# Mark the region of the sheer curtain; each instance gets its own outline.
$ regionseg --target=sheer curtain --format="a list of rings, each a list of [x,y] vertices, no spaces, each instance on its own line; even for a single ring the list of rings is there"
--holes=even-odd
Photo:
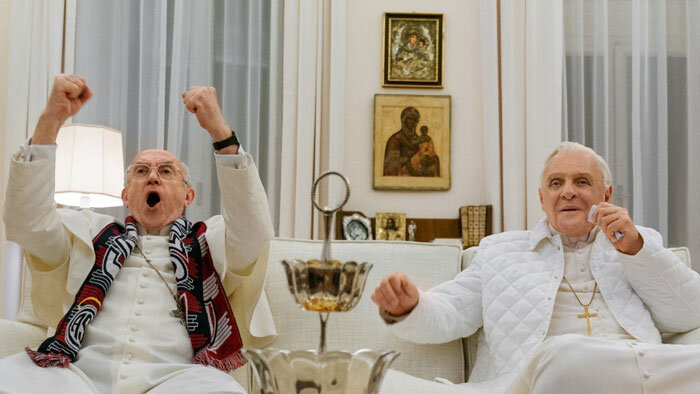
[[[609,161],[613,175],[613,202],[628,209],[636,223],[658,229],[669,246],[688,245],[695,260],[694,268],[700,268],[700,212],[692,202],[700,190],[700,134],[700,73],[700,4],[693,0],[632,0],[618,1],[596,0],[566,0],[564,4],[564,53],[562,139],[577,141],[593,148]]]
[[[0,125],[2,143],[0,143],[2,158],[0,181],[0,202],[4,202],[5,190],[11,155],[32,135],[38,119],[46,104],[53,82],[53,76],[63,69],[69,69],[71,60],[67,57],[62,58],[63,37],[62,30],[64,25],[70,25],[72,11],[70,2],[48,2],[39,0],[23,1],[14,1],[2,6],[2,10],[11,12],[7,20],[10,26],[3,26],[9,34],[9,57],[7,61],[7,73],[2,75],[7,81],[6,119],[4,124]],[[22,267],[22,252],[18,244],[5,240],[4,223],[0,222],[0,318],[4,318],[14,320],[19,306],[21,276],[27,274],[27,270]]]
[[[532,229],[544,215],[538,195],[541,171],[546,157],[559,144],[561,136],[561,113],[557,110],[561,107],[562,95],[561,78],[552,78],[562,74],[563,29],[562,0],[524,0],[504,1],[480,0],[481,22],[482,92],[483,111],[486,193],[494,206],[494,231],[503,231]],[[499,125],[502,132],[499,139]],[[499,150],[502,146],[502,159]]]
[[[197,197],[186,213],[191,220],[205,219],[220,212],[220,201],[210,137],[198,124],[195,116],[187,111],[182,103],[181,94],[194,85],[211,85],[216,88],[225,118],[234,129],[244,148],[255,160],[268,195],[274,223],[278,225],[281,136],[281,66],[283,6],[281,0],[251,1],[184,1],[172,0],[115,2],[109,1],[79,0],[77,4],[75,56],[75,72],[85,77],[93,92],[93,98],[75,117],[74,122],[104,124],[124,132],[125,162],[129,163],[139,151],[151,148],[166,149],[178,156],[188,165]],[[125,209],[108,209],[111,215],[125,217]]]

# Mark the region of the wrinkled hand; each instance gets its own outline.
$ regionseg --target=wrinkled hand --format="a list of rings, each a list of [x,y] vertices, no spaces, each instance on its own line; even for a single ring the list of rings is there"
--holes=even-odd
[[[404,272],[396,272],[385,277],[380,283],[371,296],[371,299],[382,309],[394,316],[400,316],[411,312],[417,304],[419,300],[419,293],[417,287],[408,277]]]
[[[92,93],[86,83],[84,78],[80,76],[72,74],[59,74],[54,79],[54,84],[46,106],[41,115],[31,142],[33,144],[55,144],[57,134],[60,127],[68,118],[76,114],[91,97]]]
[[[618,251],[630,255],[634,255],[639,252],[643,246],[643,239],[637,230],[627,210],[609,203],[601,202],[594,216],[593,220],[601,229]],[[616,240],[615,235],[616,230],[624,234],[620,240]]]
[[[215,88],[210,86],[194,86],[186,92],[182,94],[183,102],[188,110],[196,116],[201,127],[208,131],[214,141],[221,141],[231,136],[231,128],[224,118],[221,109],[219,105]]]

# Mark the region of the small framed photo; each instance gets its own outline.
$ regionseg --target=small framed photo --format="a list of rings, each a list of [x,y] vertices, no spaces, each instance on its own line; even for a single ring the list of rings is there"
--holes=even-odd
[[[343,217],[342,221],[344,238],[347,240],[372,240],[371,220],[359,214],[355,213],[355,214]]]
[[[412,87],[441,88],[443,84],[443,14],[393,13],[384,13],[383,40],[383,87]]]
[[[428,95],[390,95],[376,94],[374,102],[373,184],[374,189],[434,190],[448,190],[450,186],[450,111],[451,101],[450,96]]]
[[[406,217],[404,213],[377,213],[375,220],[375,232],[377,240],[406,240]]]

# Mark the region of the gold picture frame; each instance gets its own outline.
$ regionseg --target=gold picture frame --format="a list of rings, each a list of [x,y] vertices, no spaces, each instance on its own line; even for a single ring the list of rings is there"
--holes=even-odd
[[[450,159],[451,125],[450,116],[451,100],[450,96],[431,95],[394,95],[376,94],[374,100],[373,189],[414,190],[448,190],[450,186]]]
[[[405,213],[376,213],[375,222],[375,234],[377,240],[406,240],[406,217]]]
[[[443,53],[444,49],[443,38],[444,33],[443,14],[395,13],[384,13],[383,36],[383,62],[382,87],[442,88],[444,71],[443,62]]]

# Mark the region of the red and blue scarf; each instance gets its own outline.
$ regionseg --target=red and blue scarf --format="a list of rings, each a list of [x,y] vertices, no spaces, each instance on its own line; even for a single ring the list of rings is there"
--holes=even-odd
[[[220,279],[214,267],[205,238],[206,226],[203,222],[193,224],[183,216],[173,222],[169,237],[169,251],[175,274],[178,296],[184,307],[186,329],[189,335],[194,354],[193,363],[211,366],[227,372],[244,365],[247,361],[241,352],[242,342],[238,327]],[[101,307],[107,292],[123,265],[125,260],[137,244],[137,232],[134,218],[130,216],[125,220],[125,228],[117,223],[109,224],[92,240],[96,257],[94,265],[81,286],[72,305],[59,323],[54,336],[46,339],[36,351],[25,348],[31,359],[41,367],[66,367],[77,358],[88,325],[95,317]]]

